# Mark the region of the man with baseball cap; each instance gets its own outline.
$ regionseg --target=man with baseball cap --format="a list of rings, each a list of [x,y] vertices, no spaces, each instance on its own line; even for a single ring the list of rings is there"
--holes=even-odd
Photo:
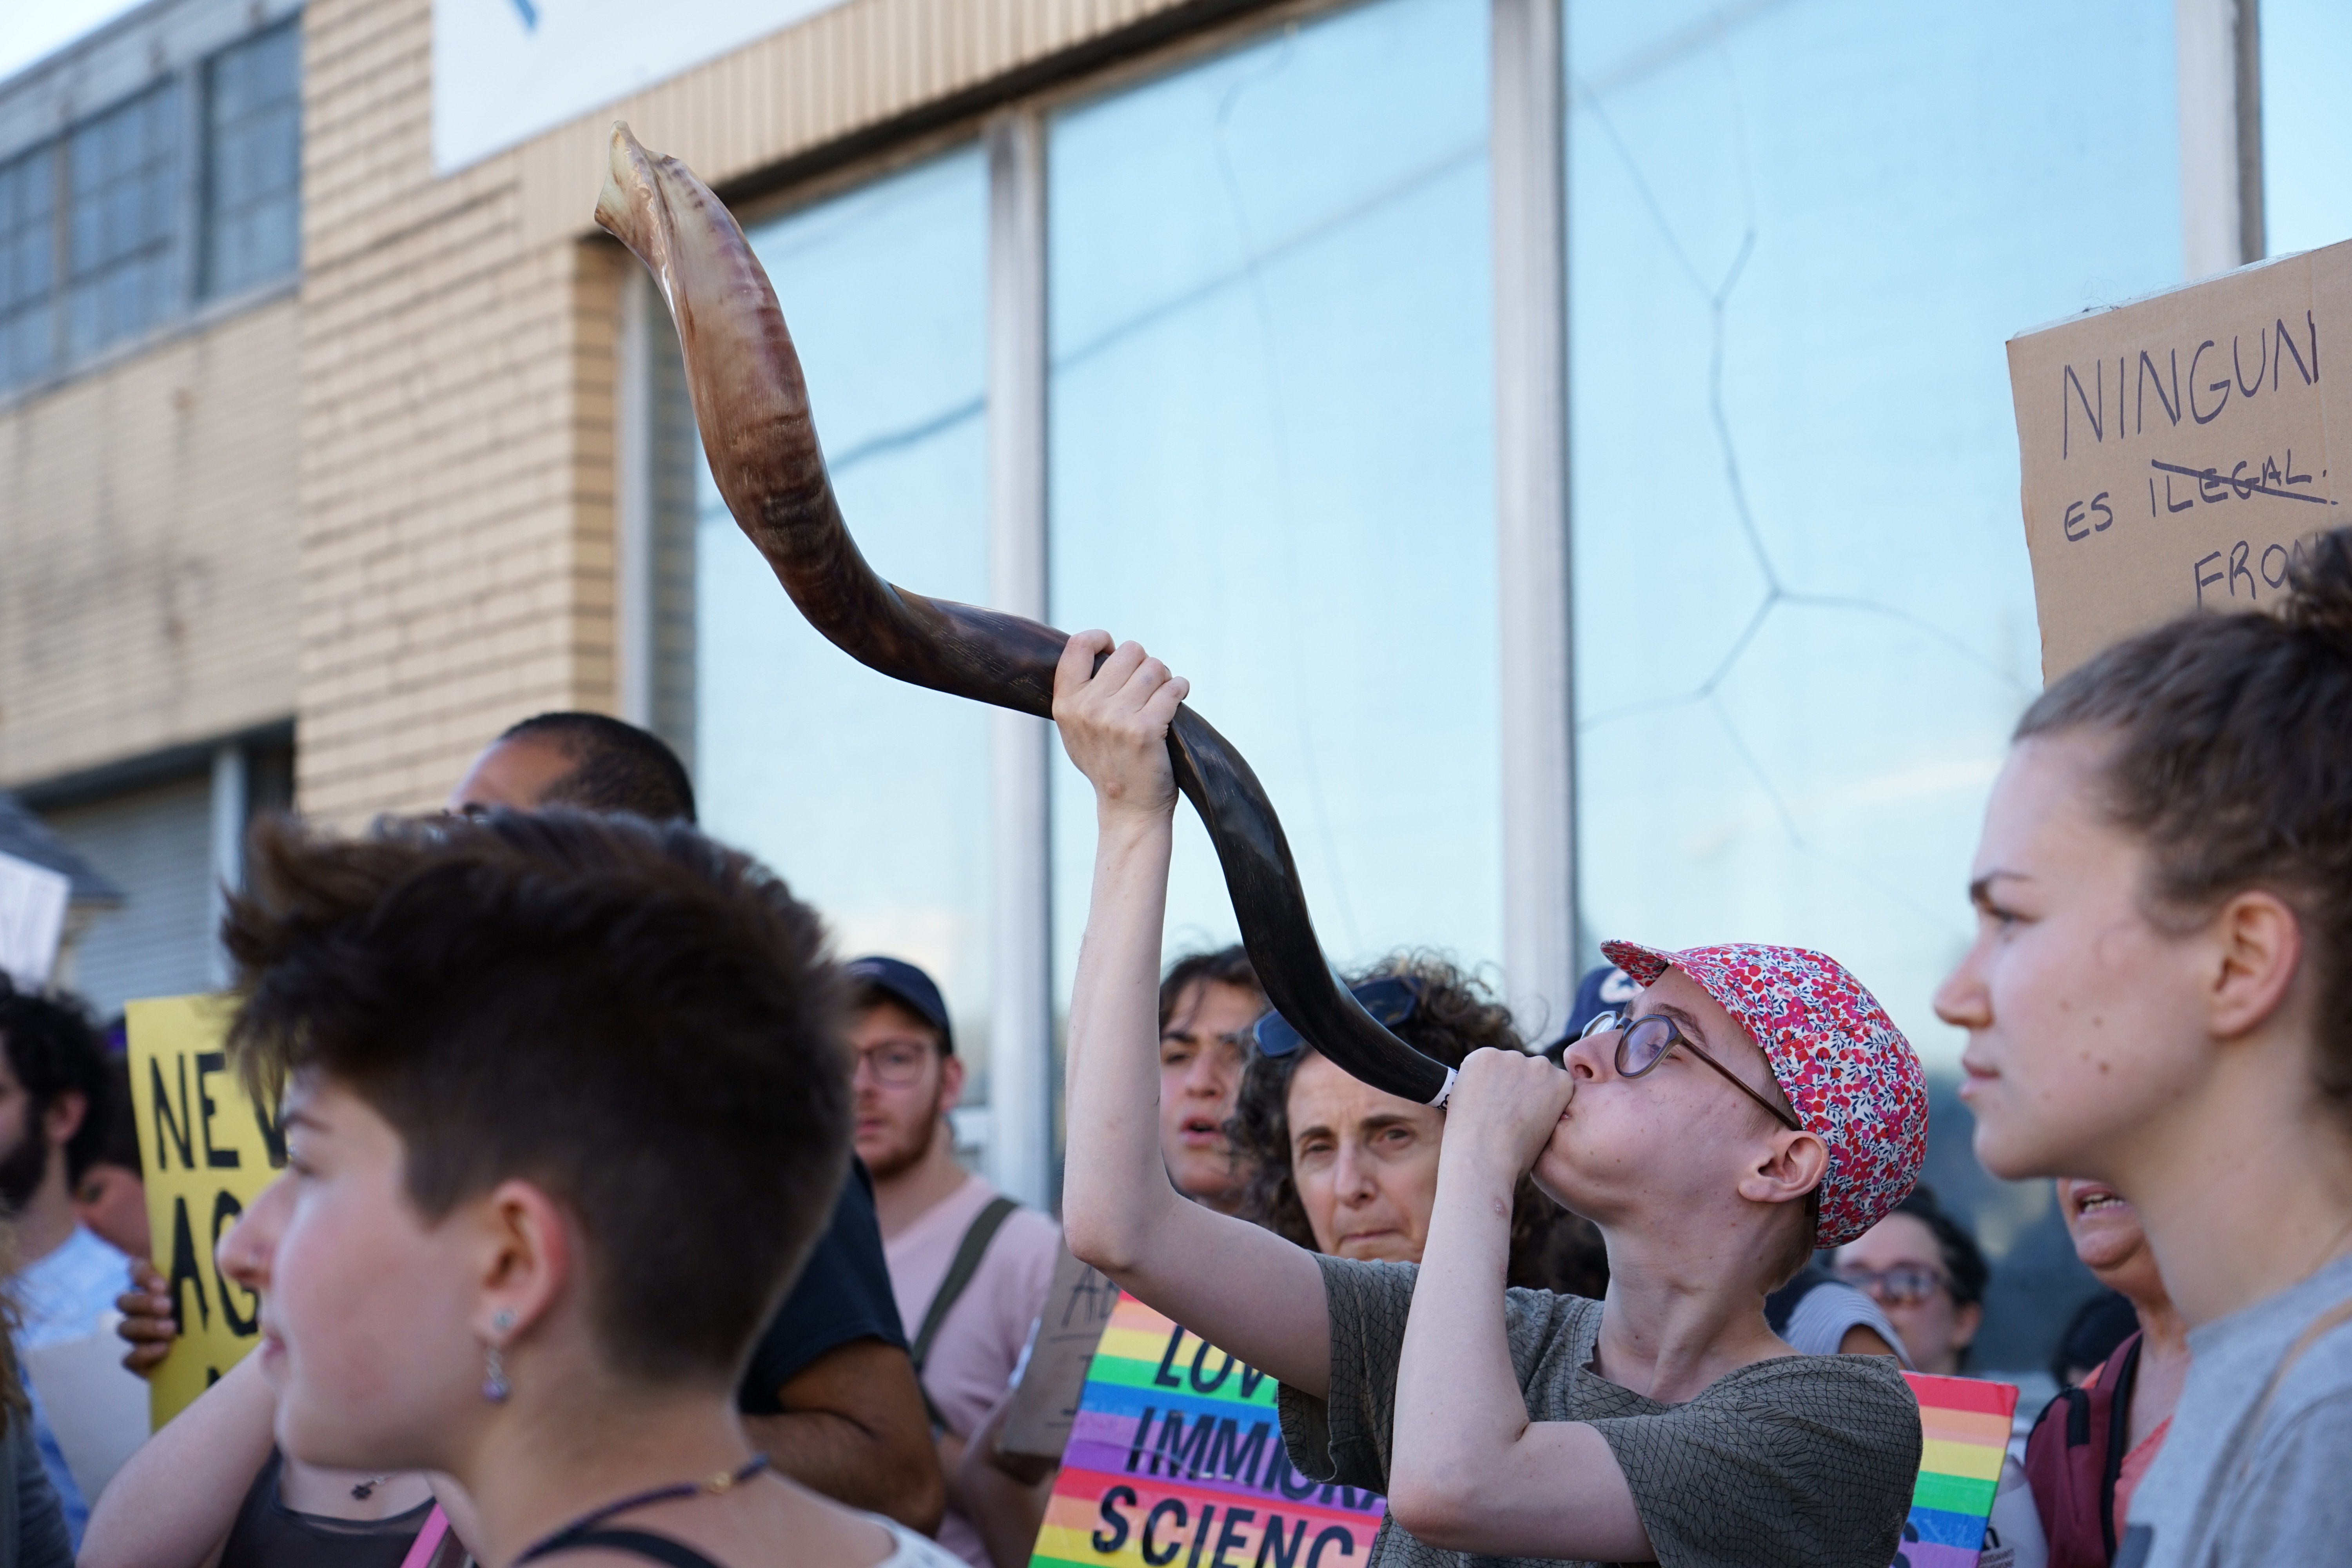
[[[875,954],[844,966],[852,989],[848,1037],[854,1056],[855,1149],[873,1177],[887,1268],[935,1428],[944,1474],[955,1478],[962,1446],[1006,1392],[1033,1322],[1045,1306],[1060,1239],[1052,1219],[1016,1204],[957,1163],[949,1119],[964,1086],[964,1064],[956,1054],[950,1016],[940,989],[925,971],[899,959]],[[937,1535],[942,1544],[977,1568],[992,1568],[986,1543],[971,1513],[975,1500],[961,1496],[951,1478],[948,1510]]]

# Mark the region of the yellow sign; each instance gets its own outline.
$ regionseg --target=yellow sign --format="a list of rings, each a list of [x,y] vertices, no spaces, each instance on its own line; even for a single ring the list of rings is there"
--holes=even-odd
[[[215,1247],[245,1207],[274,1179],[285,1163],[284,1139],[273,1109],[257,1109],[228,1064],[224,1043],[232,1006],[226,997],[202,995],[131,1002],[126,1007],[130,1072],[142,1150],[155,1266],[166,1279],[181,1336],[151,1377],[151,1416],[158,1428],[230,1369],[258,1342],[258,1300],[250,1291],[218,1274]]]

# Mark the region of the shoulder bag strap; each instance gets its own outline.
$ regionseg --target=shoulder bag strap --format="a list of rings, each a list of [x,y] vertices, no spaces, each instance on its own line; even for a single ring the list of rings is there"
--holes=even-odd
[[[1013,1199],[1001,1194],[989,1202],[968,1227],[938,1291],[934,1295],[909,1351],[927,1415],[934,1427],[950,1430],[948,1422],[921,1380],[929,1352],[947,1315],[974,1277],[985,1253],[1001,1226],[1020,1205]]]
[[[919,1375],[945,1318],[972,1279],[998,1228],[1019,1206],[1015,1200],[1000,1194],[981,1211],[966,1231],[939,1289],[932,1300],[909,1351]]]

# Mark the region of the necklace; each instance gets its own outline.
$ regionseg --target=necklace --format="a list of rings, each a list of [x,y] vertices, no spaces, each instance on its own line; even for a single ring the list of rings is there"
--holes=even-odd
[[[562,1549],[608,1518],[656,1502],[725,1493],[770,1467],[769,1456],[761,1452],[735,1471],[719,1471],[701,1480],[675,1483],[634,1494],[588,1512],[537,1542],[514,1560],[518,1565]]]
[[[363,1501],[370,1500],[378,1486],[391,1478],[391,1472],[369,1478],[352,1486],[350,1489],[353,1500]]]

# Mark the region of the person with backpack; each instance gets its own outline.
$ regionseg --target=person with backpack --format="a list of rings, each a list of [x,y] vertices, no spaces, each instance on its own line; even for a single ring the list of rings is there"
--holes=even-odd
[[[2081,1384],[2065,1389],[2043,1410],[2029,1439],[2024,1465],[2048,1546],[2048,1568],[2109,1568],[2124,1538],[2132,1497],[2164,1445],[2190,1363],[2187,1327],[2168,1292],[2136,1209],[2114,1189],[2099,1183],[2070,1178],[2057,1182],[2057,1198],[2077,1256],[2103,1283],[2130,1302],[2137,1325]]]
[[[957,1476],[963,1446],[1009,1388],[1034,1321],[1045,1305],[1059,1244],[1059,1228],[1048,1216],[1020,1205],[958,1163],[948,1114],[959,1101],[966,1071],[955,1050],[951,1019],[938,984],[922,969],[897,958],[876,955],[854,960],[844,968],[852,989],[847,1038],[854,1055],[855,1149],[873,1177],[885,1258],[899,1316],[912,1332],[911,1352],[933,1426],[944,1474]],[[994,1568],[981,1519],[1006,1510],[957,1493],[974,1485],[996,1485],[994,1476],[969,1473],[961,1489],[953,1483],[938,1540],[973,1568]]]

